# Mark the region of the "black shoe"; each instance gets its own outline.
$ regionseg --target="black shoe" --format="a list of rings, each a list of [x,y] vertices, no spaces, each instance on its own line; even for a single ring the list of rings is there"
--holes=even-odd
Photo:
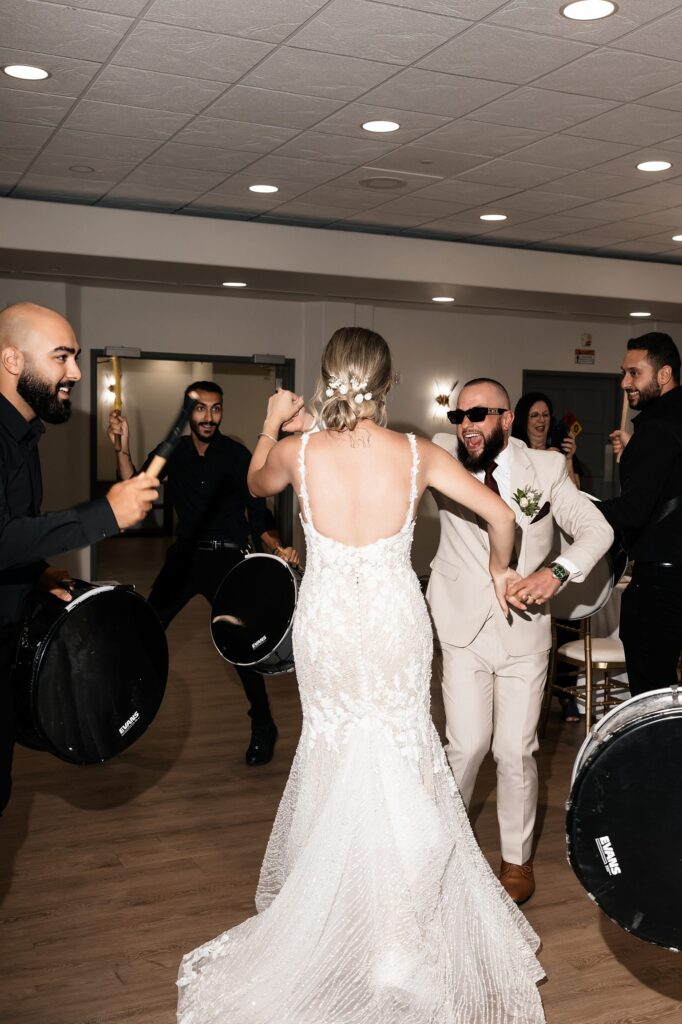
[[[272,721],[252,724],[251,740],[245,756],[247,766],[259,766],[269,763],[272,759],[278,734],[276,724]]]

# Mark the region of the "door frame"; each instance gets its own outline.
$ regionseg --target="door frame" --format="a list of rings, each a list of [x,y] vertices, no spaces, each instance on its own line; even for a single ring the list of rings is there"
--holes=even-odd
[[[198,353],[174,353],[143,350],[138,356],[128,357],[151,360],[198,362],[211,362],[215,364],[238,365],[257,365],[275,368],[276,385],[288,390],[294,390],[295,378],[295,359],[283,356],[283,361],[268,361],[267,357],[257,360],[252,356],[244,356]],[[90,349],[90,404],[91,410],[89,436],[90,455],[89,459],[90,495],[91,499],[98,497],[97,478],[97,440],[98,418],[97,366],[99,360],[108,358],[105,348]],[[285,491],[274,497],[275,517],[280,534],[285,545],[290,545],[292,541],[293,523],[293,491],[290,486]],[[91,549],[91,579],[96,576],[96,544]],[[169,419],[169,429],[172,424]]]

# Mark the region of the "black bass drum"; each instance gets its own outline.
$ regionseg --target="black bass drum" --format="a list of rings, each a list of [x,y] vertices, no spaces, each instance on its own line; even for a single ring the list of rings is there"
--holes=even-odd
[[[74,580],[70,588],[75,597],[67,604],[49,594],[34,593],[22,629],[12,678],[17,706],[17,740],[26,746],[48,751],[66,762],[83,765],[103,762],[122,752],[143,734],[155,716],[163,698],[168,672],[168,650],[164,630],[153,608],[130,587],[118,585],[96,585]]]
[[[609,551],[599,559],[585,580],[581,582],[571,582],[559,590],[549,603],[551,614],[554,618],[565,620],[582,620],[591,616],[601,609],[607,603],[614,587],[622,578],[626,570],[628,558],[617,538]],[[566,553],[573,540],[557,526],[555,532],[555,543],[552,555],[548,562]],[[584,494],[598,506],[600,500],[592,496]]]
[[[302,572],[278,557],[270,554],[257,553],[249,555],[226,575],[217,592],[212,606],[210,630],[214,645],[223,658],[234,665],[251,668],[263,674],[270,675],[291,672],[294,667],[292,636],[293,621]]]
[[[632,698],[605,715],[593,728],[577,755],[567,809],[567,838],[569,862],[587,893],[612,920],[639,938],[678,952],[682,947],[682,786],[682,704],[677,687],[653,691]]]

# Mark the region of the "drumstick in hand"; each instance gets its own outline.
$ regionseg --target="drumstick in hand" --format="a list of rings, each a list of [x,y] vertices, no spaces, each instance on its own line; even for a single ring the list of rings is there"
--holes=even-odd
[[[199,399],[197,393],[193,391],[187,394],[180,413],[171,428],[166,438],[158,446],[148,465],[144,471],[152,477],[158,477],[170,456],[177,445],[188,422],[191,414]]]
[[[629,411],[629,405],[627,393],[623,390],[623,401],[621,414],[620,429],[621,433],[625,431],[627,423]],[[621,459],[623,449],[621,447],[621,451],[616,455],[616,463],[619,463]]]

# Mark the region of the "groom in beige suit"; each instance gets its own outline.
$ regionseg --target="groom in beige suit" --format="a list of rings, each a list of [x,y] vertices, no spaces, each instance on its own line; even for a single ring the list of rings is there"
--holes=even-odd
[[[489,550],[487,531],[473,514],[436,492],[441,528],[440,544],[435,557],[427,595],[443,655],[443,682],[448,758],[465,803],[469,804],[480,765],[491,746],[497,769],[497,804],[502,856],[500,880],[516,903],[524,902],[534,891],[532,852],[538,785],[534,754],[538,747],[537,729],[551,643],[550,611],[546,602],[563,586],[583,580],[612,543],[613,532],[597,508],[568,479],[565,456],[555,452],[531,450],[509,434],[513,419],[507,390],[495,380],[480,377],[462,387],[453,418],[457,436],[441,433],[433,439],[515,509],[517,521],[516,551],[518,579],[509,590],[525,603],[525,611],[511,610],[506,620],[496,598],[488,568]],[[557,561],[548,565],[557,523],[575,542]]]

